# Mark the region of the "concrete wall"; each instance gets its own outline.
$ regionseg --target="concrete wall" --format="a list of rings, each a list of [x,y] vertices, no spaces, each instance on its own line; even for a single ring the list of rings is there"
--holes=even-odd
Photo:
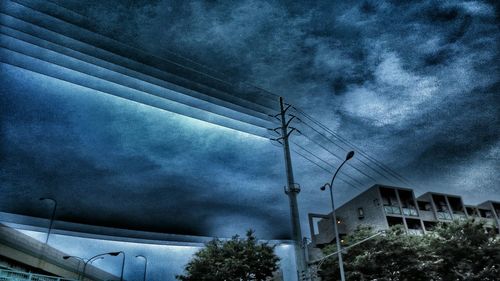
[[[345,230],[347,234],[353,231],[360,225],[367,225],[372,227],[375,231],[387,229],[388,225],[384,214],[382,202],[379,191],[379,186],[375,185],[368,189],[337,209],[337,217],[341,220],[341,225],[345,225]],[[358,209],[362,208],[364,213],[364,217],[360,219]]]
[[[339,232],[342,235],[348,234],[355,230],[358,226],[363,225],[371,226],[375,231],[387,229],[388,225],[386,220],[378,185],[374,185],[348,202],[336,209],[337,220],[341,223],[337,224]],[[330,213],[317,222],[318,230],[318,234],[311,233],[315,246],[316,246],[332,242],[335,236],[334,233],[333,224]],[[359,217],[359,208],[362,208],[364,213],[363,217]],[[318,217],[321,215],[315,215]]]

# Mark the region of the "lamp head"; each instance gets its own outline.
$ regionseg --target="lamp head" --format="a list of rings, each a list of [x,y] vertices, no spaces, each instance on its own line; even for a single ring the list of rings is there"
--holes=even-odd
[[[66,260],[72,257],[70,256],[63,256],[63,259]]]
[[[346,156],[346,161],[351,159],[351,157],[352,159],[355,153],[354,151],[349,151]]]
[[[322,192],[323,191],[326,189],[326,185],[322,185],[324,186],[320,186],[322,187],[320,188]]]
[[[108,253],[108,255],[114,256],[118,256],[121,252],[112,252]]]

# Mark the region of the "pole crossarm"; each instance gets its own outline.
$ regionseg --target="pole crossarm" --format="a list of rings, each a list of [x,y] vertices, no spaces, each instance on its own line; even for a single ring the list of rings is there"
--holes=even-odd
[[[285,126],[288,127],[292,120],[296,118],[297,117],[292,115],[292,117],[286,122]]]
[[[288,127],[292,129],[286,134],[287,139],[291,134],[292,133],[295,131],[296,131],[301,134],[301,132],[297,129],[294,127]]]

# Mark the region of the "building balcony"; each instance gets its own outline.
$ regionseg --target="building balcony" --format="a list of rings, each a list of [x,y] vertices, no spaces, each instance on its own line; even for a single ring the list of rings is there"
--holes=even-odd
[[[432,211],[428,211],[420,210],[420,216],[422,220],[431,221],[435,221],[436,219],[434,215],[434,212]]]
[[[455,219],[462,220],[466,220],[467,218],[466,214],[462,212],[454,212],[453,214],[453,218]]]
[[[403,208],[403,214],[406,216],[413,216],[418,217],[418,213],[416,209],[414,208]]]
[[[397,206],[384,205],[384,210],[386,214],[390,214],[401,215],[401,209]]]
[[[496,223],[494,218],[481,218],[481,222],[482,220],[485,224],[485,226],[487,226],[496,227]]]
[[[451,220],[453,219],[450,213],[446,211],[438,211],[437,214],[437,218],[441,220]]]
[[[407,233],[410,235],[423,235],[424,233],[425,232],[421,229],[408,229]]]

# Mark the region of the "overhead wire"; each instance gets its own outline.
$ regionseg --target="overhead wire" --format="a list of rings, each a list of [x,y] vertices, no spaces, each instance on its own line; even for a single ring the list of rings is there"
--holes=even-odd
[[[171,54],[176,57],[184,60],[194,64],[211,72],[213,72],[223,76],[227,79],[231,77],[230,75],[207,65],[199,62],[168,49],[163,48],[162,50],[166,51],[166,52]],[[279,96],[273,93],[258,86],[245,82],[240,82],[243,84],[256,89],[262,92],[262,94],[268,94],[264,97],[271,99],[273,102],[277,102]],[[45,0],[50,2],[56,6],[70,11],[79,15],[84,18],[90,20],[87,16],[78,11],[64,6],[52,0]],[[229,83],[230,82],[223,81],[221,78],[221,82]],[[169,60],[164,58],[162,59]]]
[[[26,3],[15,0],[10,0],[29,9],[34,10],[39,12],[66,22],[79,28],[81,28],[98,35],[114,41],[122,45],[153,57],[159,60],[167,62],[179,67],[193,72],[205,77],[212,79],[221,83],[229,86],[239,88],[232,83],[220,78],[199,70],[168,59],[163,57],[158,56],[124,43],[120,41],[96,31],[87,27],[82,26],[70,21],[66,18],[62,18],[64,15],[55,13],[49,15],[46,11],[41,11],[35,7],[29,6],[29,3]],[[57,3],[50,1],[50,4],[77,14],[88,22],[93,21],[88,17],[71,9],[64,7]],[[275,103],[278,101],[275,99],[270,97],[267,92],[262,92],[261,89],[251,85],[247,83],[245,84],[255,88],[260,90],[259,91],[250,93],[252,94],[256,94],[268,99]],[[254,101],[251,102],[264,106],[266,105],[257,103]],[[202,66],[206,69],[210,69],[206,66]],[[275,109],[272,107],[267,107],[270,109]],[[202,65],[197,63],[195,64]]]
[[[118,96],[112,93],[106,92],[88,85],[83,85],[77,84],[80,86],[85,88],[94,90],[100,92],[118,97],[122,99],[138,103],[147,105],[161,110],[175,113],[180,114],[175,112],[155,105],[124,97],[125,96]],[[183,116],[195,119],[215,125],[223,127],[251,135],[262,138],[268,138],[268,136],[259,134],[253,133],[249,131],[238,129],[233,126],[229,126],[218,123],[211,122],[207,120],[195,117],[181,114]],[[24,66],[15,63],[10,61],[3,60],[0,55],[0,62],[14,66],[25,70],[43,75],[58,80],[66,82],[73,83],[64,79],[60,77],[56,77],[52,75],[41,72],[33,69],[29,69]]]
[[[342,151],[346,152],[349,150],[339,145],[335,142],[309,124],[305,121],[299,119],[299,121],[315,132],[329,142],[342,150]],[[358,157],[359,158],[354,158],[358,161],[371,170],[382,176],[388,180],[393,181],[383,173],[366,163],[363,159]],[[309,140],[322,148],[327,151],[338,159],[343,161],[343,158],[337,155],[324,146],[320,144],[312,138],[306,135],[303,136],[309,139]],[[361,173],[375,181],[377,181],[375,179],[367,175],[363,172],[355,168],[356,169]],[[348,163],[348,165],[353,165],[350,163]]]
[[[62,59],[57,61],[53,55],[47,57],[43,52],[29,51],[25,49],[17,50],[16,45],[18,40],[24,44],[31,44],[31,43],[10,36],[0,31],[0,46],[11,51],[39,60],[85,74],[100,80],[125,87],[136,91],[175,103],[205,111],[222,117],[231,119],[237,122],[241,122],[265,129],[267,128],[255,122],[257,121],[245,120],[241,117],[237,117],[233,114],[241,112],[233,109],[232,109],[206,101],[202,102],[195,98],[192,100],[180,99],[175,96],[175,93],[169,96],[167,91],[161,91],[157,88],[147,88],[137,84],[138,81],[148,83],[141,79],[133,77],[125,76],[127,78],[131,78],[131,82],[124,82],[120,80],[123,76],[119,73],[113,70],[82,61],[78,58],[75,58],[80,62],[76,65],[71,63],[70,59],[74,59],[63,54],[56,52]],[[109,71],[110,75],[103,75],[101,71],[91,71],[88,67]],[[43,48],[35,44],[36,48]],[[9,38],[11,40],[3,40]],[[259,118],[258,120],[264,120]],[[161,89],[166,89],[162,87]],[[202,106],[204,104],[207,106]],[[270,123],[271,121],[266,121]]]
[[[314,153],[302,146],[295,142],[291,142],[293,143],[298,147],[310,155],[324,163],[328,166],[333,170],[335,169],[335,167]],[[344,171],[340,171],[340,174],[345,176],[349,178],[351,180],[355,182],[361,186],[365,185],[348,174]],[[331,175],[331,170],[330,173]]]
[[[242,132],[249,133],[248,131],[243,131],[233,128],[235,127],[230,126],[226,126],[216,123],[210,122],[204,119],[200,119],[195,117],[194,118],[207,122],[221,126],[237,130]],[[218,114],[218,115],[220,114],[216,112],[212,110],[212,111],[205,109],[207,108],[196,107],[196,108],[204,111],[209,112],[213,114]],[[249,124],[249,125],[256,126],[256,124],[247,122],[239,119],[237,118],[232,118],[236,121],[237,121]],[[159,97],[159,98],[175,102],[177,102],[177,101],[164,97]],[[159,108],[167,111],[171,111],[164,108]],[[265,129],[267,129],[265,127],[257,126],[258,127]],[[260,135],[252,134],[254,135],[262,137],[262,135]],[[55,77],[50,75],[45,75],[47,76],[49,76],[55,78]],[[19,65],[11,64],[16,66],[19,67]],[[47,60],[47,62],[52,64],[54,62],[48,62]],[[255,102],[249,101],[250,103],[254,103]],[[88,75],[95,76],[95,75],[88,74]],[[46,73],[42,73],[38,72],[41,74],[45,74]],[[135,100],[133,101],[137,102],[139,101]],[[63,46],[61,46],[64,48],[67,48]],[[32,69],[28,69],[31,71],[32,71]],[[140,79],[138,79],[142,81],[144,80]],[[116,82],[111,82],[111,81],[109,82],[114,83]],[[13,50],[11,51],[15,51],[17,50]],[[22,55],[26,55],[28,54],[24,54]],[[39,38],[42,40],[44,39]],[[105,92],[108,94],[110,93]],[[151,104],[147,104],[150,105],[151,107]],[[21,32],[23,31],[18,31]],[[109,70],[112,71],[114,70]],[[152,93],[147,93],[150,94]]]
[[[18,18],[14,15],[6,15],[2,24],[2,33],[9,32],[7,35],[23,41],[29,40],[29,44],[34,44],[52,51],[81,60],[83,59],[90,64],[97,65],[104,68],[157,86],[170,88],[160,83],[175,84],[165,76],[175,76],[179,79],[187,81],[186,79],[164,71],[155,67],[120,55],[71,37],[67,38],[78,44],[69,44],[62,45],[60,41],[61,36],[67,36],[56,31],[42,27],[34,23],[24,22],[26,19]],[[264,112],[261,105],[230,93],[220,91],[198,83],[191,80],[190,86],[176,85],[172,90],[178,92],[179,95],[186,96],[218,105],[228,107],[226,104],[231,104],[234,111],[234,106],[244,109],[242,113],[270,122],[275,122],[267,116],[275,109],[267,108]],[[26,31],[26,27],[22,28],[18,27],[16,22],[9,22],[9,18],[18,20],[30,25],[30,29]],[[39,32],[33,33],[31,26],[42,30],[43,39]],[[47,44],[34,43],[33,38],[42,42],[47,42]],[[86,46],[93,48],[99,52],[89,51]],[[108,55],[102,55],[102,51],[112,54],[113,58]],[[110,69],[108,65],[114,66],[113,70]],[[137,74],[145,77],[137,78]],[[206,91],[198,87],[205,87]],[[117,59],[122,61],[117,64]],[[90,62],[88,58],[94,59]],[[136,65],[130,65],[131,62]],[[140,70],[137,68],[140,64]],[[151,72],[152,69],[157,72]],[[55,38],[52,34],[56,34]],[[180,90],[175,88],[183,88]]]
[[[355,145],[331,130],[323,124],[302,110],[296,107],[291,107],[297,112],[308,119],[322,129],[326,131],[343,143],[351,147],[355,148],[357,152],[375,165],[389,175],[398,180],[406,183],[410,183],[408,179],[393,170],[368,154]],[[196,73],[232,87],[237,88],[233,83],[199,70],[171,60],[157,56],[118,41],[117,40],[85,27],[69,22],[68,23],[102,36],[131,48],[182,68]],[[258,90],[258,91],[251,93],[256,94],[276,102],[279,96],[262,88],[244,82],[243,84]],[[208,70],[222,74],[227,77],[227,75],[214,69],[170,51],[167,51],[178,57],[200,66],[206,70]],[[336,146],[343,150],[345,149],[317,130],[312,125],[302,122],[309,127]],[[385,174],[372,167],[362,160],[358,158],[361,163],[378,174],[383,176],[387,179],[389,179]],[[53,17],[63,20],[56,15],[51,15],[32,7],[27,6],[24,4],[14,0],[13,1],[30,9],[35,10]],[[259,103],[229,93],[228,94],[256,105],[265,106]],[[350,165],[352,167],[357,171],[372,180],[376,180],[375,179],[354,166]],[[322,148],[329,153],[337,158],[342,158],[337,155],[323,146],[321,145]],[[57,3],[49,1],[54,5],[62,9],[74,11],[62,6]],[[303,135],[306,137],[317,145],[320,145],[310,137]],[[89,21],[88,17],[78,13],[82,17]],[[270,109],[274,108],[268,107]]]
[[[319,121],[314,118],[302,110],[298,108],[293,106],[292,108],[298,113],[310,120],[322,129],[326,131],[343,143],[351,147],[356,149],[359,153],[369,161],[373,163],[381,169],[393,177],[406,184],[411,184],[411,182],[403,176],[398,173],[376,159],[374,158],[354,144],[350,142],[333,131]]]
[[[324,163],[333,170],[335,168],[331,164],[327,162],[323,159],[302,146],[297,143],[293,141],[290,142],[294,144],[294,145],[298,147],[310,155]],[[331,171],[330,171],[312,160],[292,147],[292,151],[313,164],[329,174],[331,174]],[[344,172],[342,171],[340,176],[339,174],[339,179],[350,185],[355,188],[361,190],[361,188],[350,182],[345,179],[342,178],[344,175],[354,181],[363,186],[363,184]],[[276,145],[272,139],[270,139],[272,145],[278,147],[282,147],[282,143],[281,145]]]
[[[321,144],[316,141],[312,138],[302,133],[302,135],[306,138],[311,142],[315,144],[320,147],[331,155],[340,160],[343,161],[344,159],[333,152]],[[371,176],[361,170],[353,164],[349,162],[347,162],[347,166],[351,167],[352,168],[359,173],[363,175],[371,180],[375,182],[377,182],[377,180]]]
[[[312,160],[308,157],[301,153],[296,150],[297,149],[292,148],[292,151],[306,160],[322,170],[328,174],[331,175],[331,171],[330,171]],[[355,185],[340,177],[338,179],[349,185],[359,190],[363,190],[361,188]]]

